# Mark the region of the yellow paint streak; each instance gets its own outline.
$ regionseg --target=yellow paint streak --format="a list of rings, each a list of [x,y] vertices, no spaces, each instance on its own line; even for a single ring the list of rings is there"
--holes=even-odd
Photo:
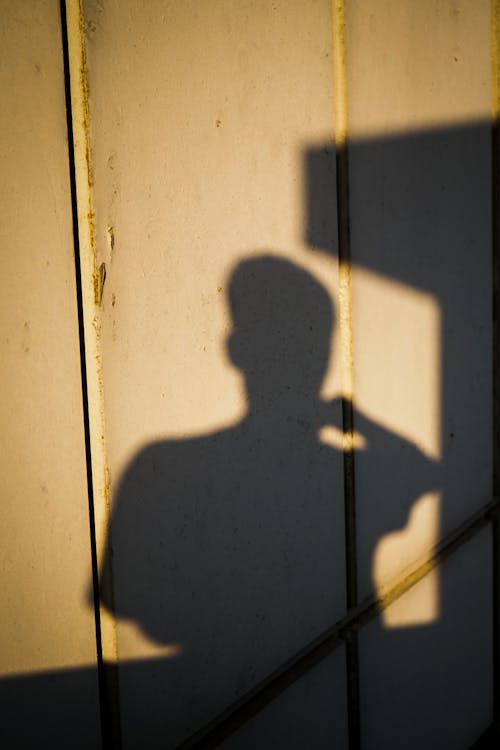
[[[411,565],[401,571],[396,578],[377,589],[377,598],[380,610],[383,610],[398,600],[413,587],[438,567],[441,561],[439,555],[434,550],[430,554],[421,556]]]
[[[493,123],[496,124],[500,121],[500,24],[500,0],[491,0],[490,28],[491,50],[491,112]]]
[[[90,440],[91,448],[96,542],[99,574],[102,580],[102,566],[109,522],[109,478],[106,463],[105,429],[101,342],[101,323],[98,304],[99,276],[96,248],[92,185],[93,181],[91,163],[90,126],[84,15],[82,0],[66,0],[67,33],[69,57],[71,99],[73,123],[74,150],[81,274],[84,338],[85,348]],[[100,611],[103,658],[108,663],[117,663],[116,621],[114,616],[101,607]]]
[[[341,339],[341,361],[342,393],[343,397],[352,401],[354,388],[353,385],[353,353],[352,330],[352,284],[350,263],[342,262],[339,269],[339,323]],[[345,435],[345,440],[350,440],[352,436]]]
[[[347,112],[347,89],[346,66],[346,45],[344,0],[333,0],[332,11],[332,17],[333,23],[332,27],[333,67],[334,97],[335,121],[335,141],[337,149],[345,147],[347,142],[347,127],[348,123]]]
[[[348,127],[345,18],[344,0],[333,0],[332,11],[333,78],[334,92],[335,143],[337,152],[346,154]],[[339,325],[341,340],[341,370],[342,396],[350,401],[353,397],[353,355],[352,332],[352,284],[350,259],[343,251],[339,269]],[[354,447],[354,435],[347,431],[344,435],[344,451],[352,451]],[[340,222],[344,221],[347,217],[339,217]],[[346,236],[343,241],[349,241]],[[343,176],[347,180],[347,173]]]

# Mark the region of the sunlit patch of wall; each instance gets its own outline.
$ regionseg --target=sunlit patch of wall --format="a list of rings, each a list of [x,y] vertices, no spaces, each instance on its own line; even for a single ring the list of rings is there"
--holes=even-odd
[[[3,172],[2,204],[3,208],[2,273],[6,282],[0,301],[3,326],[1,393],[2,431],[2,602],[0,674],[90,664],[95,658],[94,625],[82,598],[88,582],[90,556],[76,302],[72,244],[71,207],[67,158],[63,70],[58,9],[52,3],[42,3],[35,7],[11,7],[5,14],[2,29],[2,47],[10,65],[2,67],[2,85],[8,117],[3,118],[0,136],[6,153]]]
[[[354,340],[356,369],[356,405],[385,428],[399,434],[412,442],[431,459],[439,461],[441,456],[440,412],[441,396],[441,318],[439,301],[434,296],[362,268],[355,268],[353,274]]]
[[[381,0],[374,9],[369,2],[346,2],[347,56],[349,103],[349,137],[355,139],[399,136],[436,128],[455,127],[488,120],[490,116],[489,0],[473,2],[426,0],[416,3],[411,0]]]

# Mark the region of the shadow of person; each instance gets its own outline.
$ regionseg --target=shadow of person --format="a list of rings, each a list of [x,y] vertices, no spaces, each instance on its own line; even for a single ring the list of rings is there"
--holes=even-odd
[[[148,445],[132,460],[120,482],[115,500],[103,567],[113,564],[114,600],[101,588],[104,605],[138,624],[145,634],[159,643],[179,643],[183,654],[164,665],[154,676],[155,691],[164,704],[171,742],[178,741],[227,707],[343,615],[345,609],[344,514],[342,452],[320,441],[318,433],[326,425],[340,425],[340,400],[326,403],[319,395],[329,359],[334,315],[328,292],[310,274],[284,259],[263,255],[239,263],[229,281],[229,300],[233,325],[227,344],[230,359],[243,375],[247,392],[247,414],[236,426],[192,439],[162,441]],[[381,506],[378,527],[391,528],[390,510]],[[375,436],[390,455],[391,439],[380,427]],[[416,449],[408,447],[409,461],[426,462]],[[370,441],[374,427],[366,422]],[[403,518],[398,505],[397,525]]]

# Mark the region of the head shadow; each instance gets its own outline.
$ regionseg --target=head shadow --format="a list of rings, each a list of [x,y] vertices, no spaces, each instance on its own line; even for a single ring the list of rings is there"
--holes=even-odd
[[[328,366],[334,318],[334,309],[329,295],[320,282],[306,271],[286,259],[264,254],[240,262],[231,274],[228,286],[228,299],[232,322],[232,330],[226,343],[231,362],[242,372],[246,384],[249,416],[266,416],[266,412],[276,413],[282,410],[285,418],[291,417],[300,410],[314,408]]]

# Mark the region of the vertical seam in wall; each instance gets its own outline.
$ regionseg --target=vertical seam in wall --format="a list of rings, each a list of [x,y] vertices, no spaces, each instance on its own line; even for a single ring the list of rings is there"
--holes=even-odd
[[[346,603],[348,609],[356,607],[358,602],[357,585],[356,520],[354,448],[353,389],[352,305],[349,197],[348,129],[345,14],[344,0],[333,0],[332,9],[333,82],[334,94],[334,123],[336,158],[339,276],[339,313],[341,344],[342,412],[343,429],[345,542],[346,574]],[[360,745],[359,694],[359,673],[357,632],[352,632],[346,638],[347,692],[349,744],[350,750],[358,750]]]
[[[491,0],[490,11],[491,63],[491,116],[492,120],[491,133],[491,165],[492,257],[493,283],[492,288],[493,347],[493,494],[497,497],[500,493],[500,437],[499,402],[500,396],[498,379],[500,375],[500,337],[499,314],[500,310],[499,289],[500,254],[500,87],[499,53],[500,39],[500,0]],[[493,656],[494,682],[493,689],[494,723],[497,736],[500,736],[500,646],[499,641],[500,619],[500,532],[499,519],[495,517],[492,524],[493,564]]]
[[[92,188],[92,178],[84,17],[82,0],[60,0],[65,74],[69,158],[72,199],[76,275],[79,321],[83,401],[86,441],[93,584],[99,678],[102,739],[104,748],[119,748],[120,742],[119,699],[116,671],[117,658],[116,619],[100,605],[99,587],[104,579],[109,586],[111,572],[101,570],[110,516],[109,483],[106,462],[105,430],[101,347],[100,343],[101,327],[99,305],[100,275],[97,265]]]
[[[71,199],[75,269],[75,280],[77,303],[79,344],[82,390],[82,406],[84,426],[89,517],[89,525],[91,552],[93,594],[96,630],[96,645],[100,693],[102,693],[102,648],[99,609],[97,556],[95,541],[95,527],[93,493],[93,486],[88,408],[86,361],[86,356],[83,332],[83,311],[80,262],[80,250],[79,241],[74,157],[74,145],[72,127],[72,115],[69,70],[68,43],[66,31],[66,19],[65,4],[61,1],[61,34],[63,58],[68,145],[68,155]]]

